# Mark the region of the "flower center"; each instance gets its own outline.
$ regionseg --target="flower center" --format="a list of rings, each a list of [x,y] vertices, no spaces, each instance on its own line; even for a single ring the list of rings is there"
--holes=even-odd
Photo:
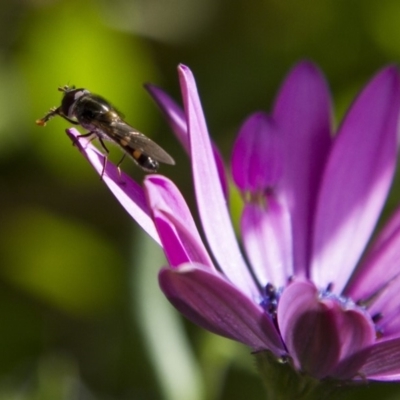
[[[329,283],[325,289],[319,289],[318,294],[319,299],[323,300],[324,299],[330,299],[335,301],[340,304],[342,308],[346,309],[347,308],[353,308],[361,305],[356,303],[350,298],[348,298],[344,296],[340,296],[332,292],[333,287],[333,283]],[[367,309],[365,307],[361,307],[364,311],[365,310]]]
[[[366,317],[371,319],[375,327],[376,335],[377,339],[383,337],[383,330],[378,323],[383,318],[383,314],[379,312],[372,315],[370,314],[368,309],[371,304],[370,299],[355,301],[348,297],[342,295],[338,295],[333,292],[333,282],[326,287],[318,290],[317,295],[319,300],[330,300],[336,302],[343,310],[347,310],[356,308],[362,311]],[[276,322],[277,320],[277,311],[280,298],[284,290],[284,287],[278,288],[271,283],[267,283],[263,289],[260,304],[268,315]]]
[[[263,290],[262,297],[260,304],[269,315],[272,319],[276,320],[277,308],[280,297],[283,291],[283,287],[278,289],[271,283],[267,283]]]

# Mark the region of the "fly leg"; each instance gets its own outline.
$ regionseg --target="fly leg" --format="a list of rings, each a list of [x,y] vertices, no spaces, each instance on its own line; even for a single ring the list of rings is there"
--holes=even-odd
[[[120,179],[120,183],[121,185],[125,185],[125,183],[122,179],[121,175],[121,171],[120,166],[125,158],[126,154],[127,153],[124,153],[121,159],[118,163],[117,165],[118,173]]]
[[[99,135],[98,137],[99,141],[106,154],[104,155],[103,162],[103,166],[102,171],[100,176],[100,180],[103,180],[103,177],[107,163],[109,152],[109,151],[105,145],[101,137]],[[90,134],[94,134],[92,133],[90,132]],[[86,136],[85,134],[84,136]]]
[[[95,139],[98,138],[99,142],[105,153],[103,156],[103,161],[102,170],[100,176],[100,180],[103,180],[103,178],[105,171],[107,163],[109,152],[108,148],[106,147],[102,138],[95,132],[87,132],[89,133],[78,135],[80,136],[76,136],[76,139],[73,143],[73,145],[76,145],[77,141],[78,143],[81,138],[87,138],[89,142],[89,143]]]
[[[90,132],[86,134],[81,134],[75,137],[75,139],[72,144],[73,144],[73,146],[77,145],[77,144],[81,138],[87,138],[89,142],[89,143],[98,137],[97,136],[94,132]],[[108,154],[108,150],[106,148],[107,152]]]

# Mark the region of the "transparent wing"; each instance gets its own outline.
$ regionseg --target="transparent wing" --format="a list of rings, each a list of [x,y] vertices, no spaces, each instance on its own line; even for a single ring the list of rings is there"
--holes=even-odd
[[[121,120],[114,121],[107,125],[102,124],[101,129],[109,138],[119,144],[128,154],[132,154],[133,151],[137,150],[159,162],[167,164],[174,165],[175,163],[174,159],[164,150],[149,138]]]

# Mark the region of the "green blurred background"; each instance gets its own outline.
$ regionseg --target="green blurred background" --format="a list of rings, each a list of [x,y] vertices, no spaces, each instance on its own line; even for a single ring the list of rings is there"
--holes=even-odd
[[[251,355],[245,347],[207,333],[181,319],[159,292],[156,273],[164,261],[158,249],[139,231],[65,135],[66,121],[56,118],[43,129],[33,123],[61,101],[57,86],[68,84],[82,86],[111,100],[126,116],[127,121],[162,145],[177,161],[178,167],[163,167],[161,171],[176,181],[193,207],[193,199],[189,163],[142,84],[149,81],[163,87],[180,101],[176,67],[179,62],[189,65],[196,77],[211,133],[228,161],[231,147],[238,127],[248,113],[258,109],[269,109],[280,83],[291,66],[304,57],[319,63],[328,78],[335,103],[335,116],[340,119],[354,95],[381,65],[400,60],[400,3],[396,0],[367,1],[331,0],[237,0],[113,0],[106,1],[2,0],[0,7],[0,250],[0,400],[94,400],[162,399],[176,400],[259,399],[264,397],[262,385],[256,373]],[[400,387],[394,384],[370,385],[350,398],[398,398]],[[126,161],[122,168],[140,181],[144,174]],[[387,209],[393,209],[399,196],[393,191]],[[119,152],[112,149],[111,159],[118,160]]]

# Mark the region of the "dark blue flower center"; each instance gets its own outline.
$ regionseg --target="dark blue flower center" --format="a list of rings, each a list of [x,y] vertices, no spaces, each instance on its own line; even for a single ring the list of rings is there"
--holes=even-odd
[[[281,288],[277,289],[273,284],[269,283],[263,288],[262,299],[260,303],[260,304],[264,309],[271,317],[271,318],[276,319],[277,308],[280,296],[281,296],[283,289],[284,288]]]
[[[262,296],[260,304],[268,315],[276,322],[278,304],[281,296],[284,290],[284,287],[278,288],[271,283],[267,283],[262,290]],[[333,292],[333,282],[325,288],[321,288],[318,292],[318,296],[321,300],[328,299],[332,300],[339,304],[343,309],[347,309],[356,307],[368,314],[368,307],[371,303],[368,301],[358,301],[356,302],[352,299],[344,296],[338,295]],[[382,313],[377,313],[369,316],[374,324],[377,338],[383,337],[383,330],[378,324],[384,315]]]

